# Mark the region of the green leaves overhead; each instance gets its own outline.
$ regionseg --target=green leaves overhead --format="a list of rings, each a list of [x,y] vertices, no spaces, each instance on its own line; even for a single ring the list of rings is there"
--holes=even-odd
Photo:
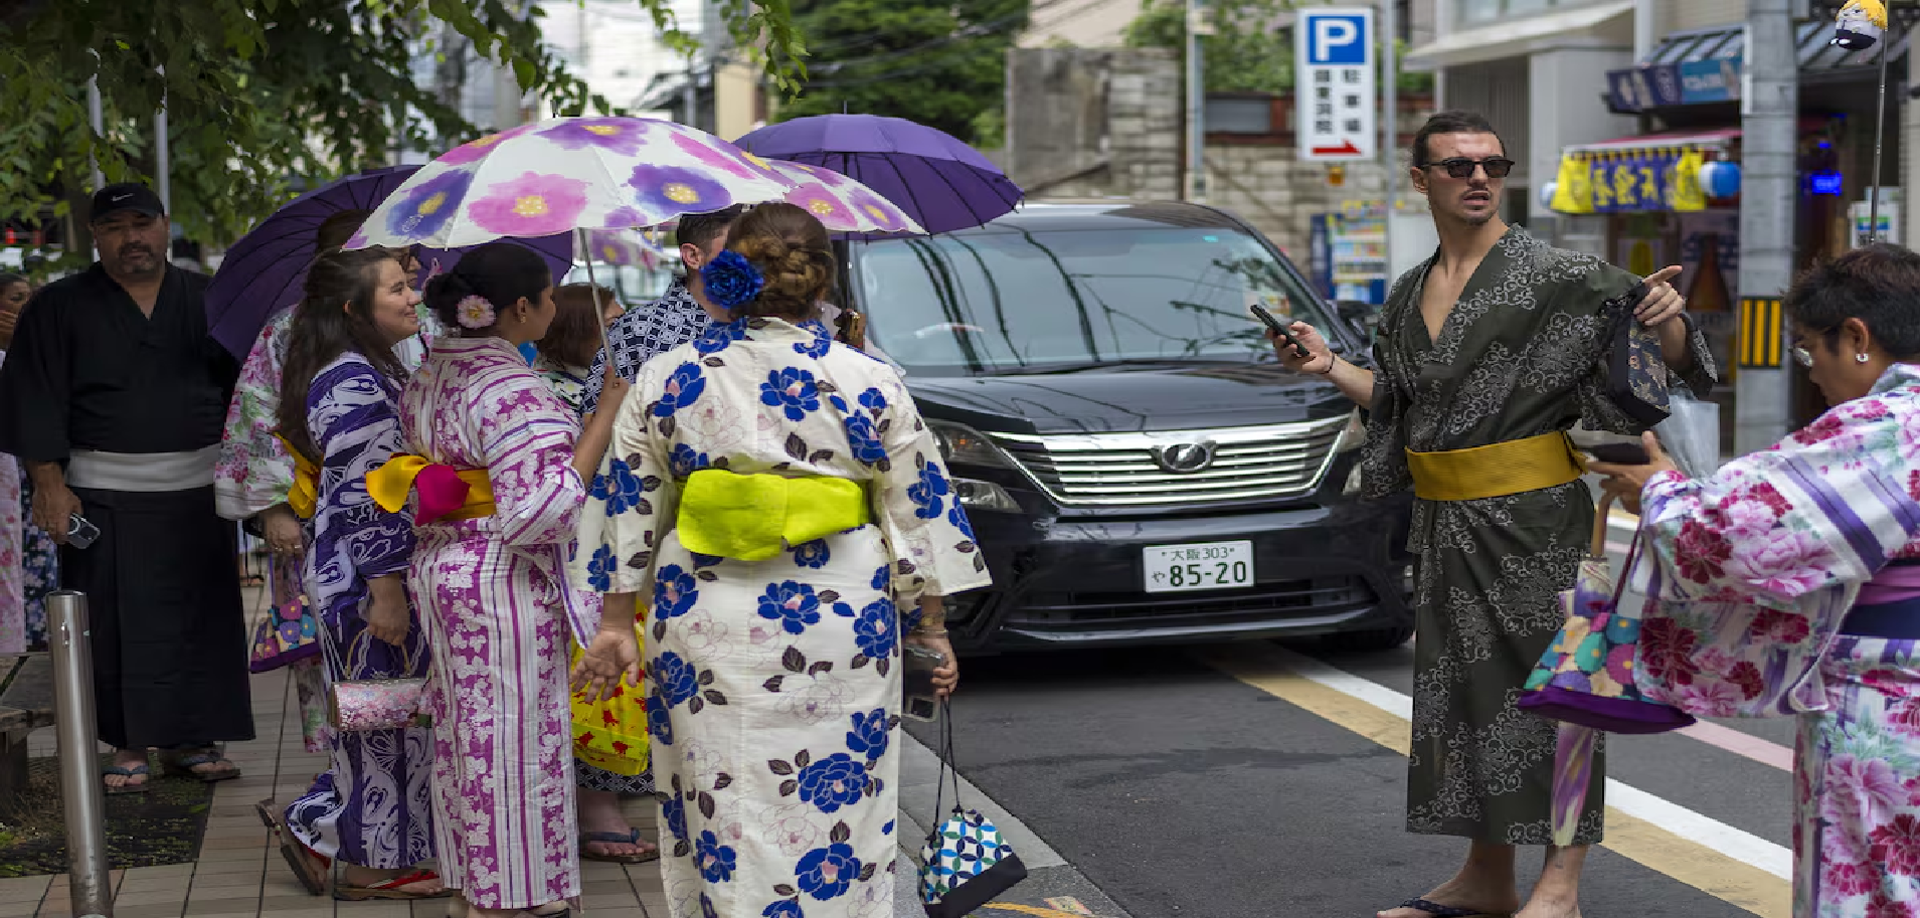
[[[439,151],[482,135],[427,79],[435,60],[472,50],[483,59],[510,67],[522,89],[545,100],[560,114],[607,113],[615,109],[571,73],[541,37],[542,9],[516,0],[193,0],[189,2],[124,2],[120,0],[51,0],[0,16],[0,99],[0,219],[37,220],[83,200],[92,183],[90,159],[97,158],[107,180],[150,179],[156,170],[152,115],[164,101],[169,115],[172,203],[175,219],[191,238],[224,244],[289,198],[296,177],[311,183],[387,162],[396,147]],[[720,10],[736,45],[765,63],[777,85],[791,85],[804,50],[792,26],[787,0],[723,0]],[[631,0],[653,18],[668,46],[686,51],[698,43],[676,27],[671,0]],[[104,104],[106,134],[96,138],[89,128],[85,84],[97,76]]]

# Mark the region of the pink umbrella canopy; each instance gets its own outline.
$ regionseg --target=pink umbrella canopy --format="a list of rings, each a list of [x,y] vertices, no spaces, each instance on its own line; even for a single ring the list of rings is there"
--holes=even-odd
[[[465,144],[428,163],[383,201],[347,248],[375,245],[424,245],[441,248],[475,245],[507,237],[542,237],[576,230],[623,229],[656,225],[684,214],[710,212],[736,204],[784,200],[795,183],[765,161],[709,134],[671,122],[627,117],[568,117],[527,124]]]
[[[795,186],[783,197],[786,202],[807,210],[822,222],[828,230],[838,233],[896,234],[924,235],[927,231],[897,205],[860,182],[825,167],[781,160],[766,160],[767,165]]]

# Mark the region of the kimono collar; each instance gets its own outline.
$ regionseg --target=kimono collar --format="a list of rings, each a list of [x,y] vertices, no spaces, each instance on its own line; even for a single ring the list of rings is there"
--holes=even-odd
[[[1868,395],[1873,396],[1883,395],[1894,390],[1920,386],[1920,364],[1904,363],[1894,363],[1878,379]]]
[[[769,341],[784,341],[811,346],[823,353],[833,339],[833,333],[818,319],[809,319],[796,323],[779,318],[750,316],[724,323],[714,322],[702,338],[716,341],[734,341],[746,339]]]
[[[436,339],[433,345],[435,351],[476,353],[495,350],[503,354],[509,354],[524,364],[525,362],[516,346],[499,337],[498,336],[475,337],[455,336]]]

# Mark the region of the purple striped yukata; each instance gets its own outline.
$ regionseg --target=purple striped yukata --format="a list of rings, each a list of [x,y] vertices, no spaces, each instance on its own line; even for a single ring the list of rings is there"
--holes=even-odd
[[[435,667],[428,689],[435,725],[434,808],[442,878],[477,908],[526,909],[580,895],[566,662],[574,633],[591,635],[599,625],[590,605],[571,601],[563,564],[587,490],[570,464],[580,425],[577,418],[511,345],[499,338],[442,338],[402,393],[402,422],[413,452],[457,469],[486,469],[491,480],[496,513],[473,520],[443,521],[420,527],[410,575],[434,651]]]

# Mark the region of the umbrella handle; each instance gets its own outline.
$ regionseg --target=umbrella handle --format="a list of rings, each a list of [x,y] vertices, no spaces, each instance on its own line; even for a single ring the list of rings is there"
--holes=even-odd
[[[576,228],[579,235],[579,251],[586,253],[586,267],[595,307],[596,317],[604,315],[606,305],[601,299],[601,289],[597,282],[591,250],[586,228]],[[603,358],[606,366],[613,366],[614,357],[606,322],[596,319],[596,325],[599,329],[602,340]]]

